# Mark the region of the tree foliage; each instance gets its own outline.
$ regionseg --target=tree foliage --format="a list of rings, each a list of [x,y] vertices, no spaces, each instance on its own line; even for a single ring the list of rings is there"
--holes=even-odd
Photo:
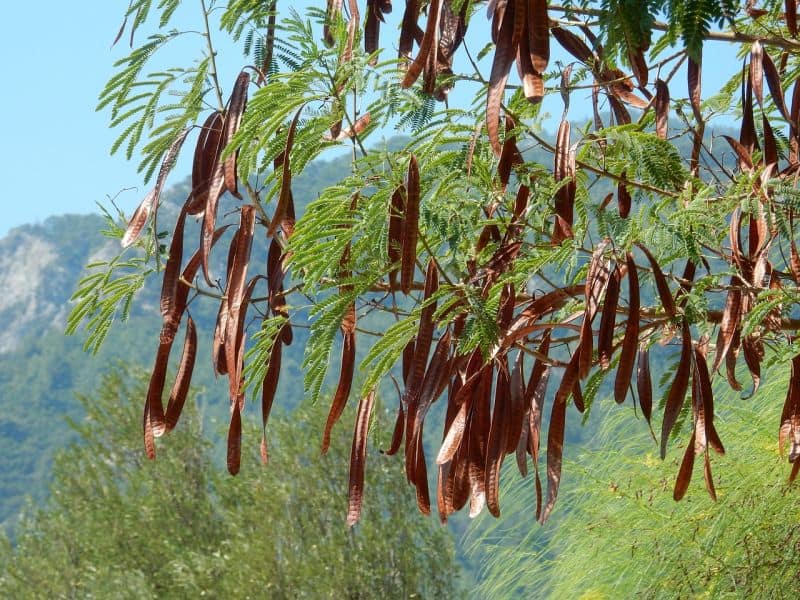
[[[178,380],[165,409],[162,396],[171,348],[190,303],[214,298],[220,308],[213,345],[214,371],[229,378],[231,417],[228,439],[228,469],[238,472],[245,391],[261,389],[262,423],[265,433],[284,346],[292,342],[294,327],[311,327],[304,363],[306,395],[319,400],[339,338],[342,359],[325,431],[332,431],[351,395],[360,399],[352,448],[349,523],[359,519],[365,448],[377,388],[402,368],[402,384],[392,453],[401,449],[421,512],[431,512],[428,472],[437,474],[436,504],[442,520],[465,505],[499,515],[499,474],[505,456],[516,452],[523,471],[531,457],[538,489],[536,515],[544,522],[554,506],[560,482],[566,419],[571,407],[584,414],[604,379],[612,381],[618,403],[634,396],[649,423],[659,411],[662,459],[671,437],[684,427],[693,431],[672,494],[680,500],[689,485],[696,455],[702,458],[707,490],[716,497],[709,452],[725,453],[715,426],[712,382],[721,368],[736,391],[746,370],[756,393],[765,361],[793,366],[779,429],[792,461],[800,454],[800,368],[793,340],[800,263],[793,238],[800,110],[796,2],[766,2],[764,9],[723,0],[574,3],[548,6],[546,0],[488,2],[489,28],[474,24],[483,3],[449,0],[405,3],[396,58],[378,32],[393,4],[388,0],[336,2],[304,15],[270,2],[240,0],[223,7],[200,3],[204,50],[191,67],[144,76],[147,59],[184,32],[169,30],[175,3],[132,2],[128,11],[132,39],[145,24],[156,32],[124,58],[100,98],[129,153],[140,151],[146,179],[162,164],[154,187],[127,225],[124,244],[143,247],[163,282],[161,305],[164,321],[143,418],[146,453],[155,457],[155,440],[177,421],[196,343],[188,334]],[[196,133],[191,190],[166,249],[159,246],[156,216],[162,183],[188,135]],[[325,149],[346,144],[352,145],[352,170],[296,215],[291,182]],[[704,49],[710,42],[743,54],[745,68],[731,67],[729,83],[712,94],[702,93]],[[213,40],[227,34],[246,48],[250,64],[237,74],[218,73]],[[423,443],[424,418],[447,389],[442,447],[432,462]],[[741,119],[740,134],[713,141],[731,147],[727,161],[710,155],[707,129],[724,114]],[[99,299],[82,316],[98,340],[117,294],[93,295],[90,280],[79,293]],[[559,92],[565,108],[555,139],[541,133],[543,97]],[[411,137],[401,150],[367,146],[383,128],[394,125]],[[569,122],[570,99],[591,94],[593,120],[584,125]],[[385,332],[363,327],[364,316],[383,311],[396,320]],[[270,238],[268,257],[250,257],[255,232]],[[674,364],[663,381],[652,381],[651,360]],[[209,256],[227,253],[225,273],[212,272]],[[539,458],[546,462],[546,494],[540,490]],[[356,379],[356,349],[368,346]],[[676,149],[686,136],[692,141],[688,157]],[[547,161],[531,159],[534,148],[552,155]]]
[[[366,486],[371,491],[357,535],[342,526],[341,514],[346,505],[347,478],[342,463],[349,453],[349,437],[343,429],[333,435],[329,456],[321,457],[305,440],[319,434],[320,409],[306,404],[295,411],[301,427],[282,416],[271,423],[273,469],[258,468],[257,452],[248,452],[243,459],[251,466],[241,478],[221,477],[210,442],[205,440],[199,411],[189,408],[183,424],[155,463],[148,461],[139,448],[135,404],[129,401],[145,393],[148,377],[140,372],[116,370],[103,377],[97,392],[81,398],[87,417],[75,426],[80,439],[57,456],[48,502],[21,521],[13,548],[6,540],[0,547],[0,594],[4,597],[113,597],[117,598],[194,597],[372,597],[376,595],[442,597],[454,594],[457,581],[453,544],[446,532],[405,509],[413,494],[400,492],[403,476],[398,465],[384,463],[369,471]]]

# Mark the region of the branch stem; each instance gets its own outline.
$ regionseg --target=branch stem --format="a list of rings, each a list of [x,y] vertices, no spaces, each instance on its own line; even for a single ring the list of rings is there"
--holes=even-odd
[[[210,62],[210,75],[213,83],[213,87],[216,95],[219,110],[223,111],[225,107],[225,103],[223,99],[222,91],[218,77],[218,72],[215,58],[216,54],[212,41],[208,16],[209,12],[207,8],[205,0],[200,0],[204,21],[204,25],[205,31],[204,35],[206,39]]]
[[[704,35],[704,40],[731,43],[739,42],[751,44],[756,41],[761,41],[762,44],[779,48],[793,52],[800,52],[800,42],[777,36],[758,36],[735,31],[710,31]],[[599,17],[603,16],[604,11],[592,8],[584,8],[572,6],[551,5],[547,8],[554,11],[571,14]],[[652,29],[665,32],[670,30],[669,24],[655,20],[652,24]]]

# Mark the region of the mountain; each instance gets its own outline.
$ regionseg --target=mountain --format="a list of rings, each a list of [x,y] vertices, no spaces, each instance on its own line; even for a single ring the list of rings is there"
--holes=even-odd
[[[108,364],[117,360],[146,364],[151,361],[160,318],[152,302],[145,308],[135,307],[126,325],[114,327],[98,356],[92,357],[83,352],[81,336],[66,337],[64,333],[70,298],[86,264],[113,254],[116,242],[100,235],[105,220],[95,215],[67,215],[49,218],[41,224],[16,228],[0,241],[0,276],[14,292],[0,300],[0,452],[4,458],[0,465],[0,522],[9,526],[29,495],[35,500],[40,500],[48,477],[53,452],[72,438],[68,419],[81,419],[82,412],[74,394],[92,391]]]
[[[69,421],[82,419],[83,411],[74,394],[91,392],[101,380],[102,374],[116,361],[149,366],[154,359],[161,322],[158,306],[159,286],[155,276],[138,292],[127,323],[116,322],[96,357],[83,351],[84,331],[72,336],[64,335],[71,297],[89,262],[111,259],[119,250],[118,241],[101,235],[107,223],[101,215],[64,215],[47,218],[43,223],[15,228],[0,240],[0,280],[5,281],[7,293],[0,296],[0,457],[0,523],[10,529],[29,496],[36,502],[44,497],[54,451],[65,446],[73,437]],[[203,391],[195,399],[212,415],[223,415],[227,409],[227,381],[215,381],[211,372],[208,344],[216,317],[214,303],[200,301],[192,304],[191,313],[197,324],[199,342],[198,365],[192,382]],[[318,190],[339,180],[349,169],[349,155],[320,161],[293,180],[293,192],[300,208],[316,197]],[[298,331],[295,343],[284,351],[278,408],[295,406],[302,394],[300,366],[305,332]],[[189,181],[183,181],[165,192],[159,215],[160,229],[170,228],[189,190]],[[253,261],[266,261],[266,245],[254,248]]]
[[[99,257],[111,251],[112,242],[98,237],[97,233],[103,224],[102,218],[95,215],[66,215],[47,219],[42,225],[27,225],[11,230],[0,242],[0,271],[10,293],[0,296],[0,323],[4,324],[0,332],[0,354],[6,354],[19,348],[25,337],[41,334],[64,323],[68,308],[67,302],[82,267],[88,260]]]

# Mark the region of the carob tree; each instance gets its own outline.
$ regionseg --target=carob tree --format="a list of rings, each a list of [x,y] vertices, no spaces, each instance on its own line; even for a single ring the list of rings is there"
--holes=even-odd
[[[111,263],[86,277],[75,297],[71,331],[86,321],[91,348],[101,343],[115,314],[127,310],[146,273],[161,278],[162,327],[143,417],[145,450],[154,458],[156,438],[176,426],[189,387],[198,340],[188,308],[196,300],[220,305],[212,343],[213,370],[229,380],[228,470],[238,472],[246,391],[261,392],[263,461],[267,461],[267,423],[281,369],[281,354],[298,326],[311,327],[303,365],[306,394],[318,399],[340,333],[340,368],[322,443],[323,452],[349,398],[359,398],[350,465],[348,524],[360,517],[370,421],[380,383],[402,373],[394,434],[386,454],[403,453],[408,481],[416,488],[419,509],[428,515],[435,500],[441,520],[468,504],[470,513],[499,513],[499,478],[504,458],[513,453],[524,476],[532,459],[538,519],[548,518],[558,494],[568,405],[583,414],[607,377],[619,404],[632,397],[649,424],[660,404],[649,366],[653,354],[675,366],[664,377],[660,442],[661,457],[678,425],[689,421],[692,434],[675,482],[674,499],[683,497],[700,455],[707,489],[715,497],[709,452],[725,453],[714,425],[713,380],[723,367],[729,385],[738,390],[745,367],[756,393],[763,361],[783,362],[792,370],[778,435],[781,448],[788,442],[792,480],[800,464],[800,357],[795,339],[800,260],[793,236],[800,157],[800,65],[796,2],[711,0],[611,0],[550,5],[544,0],[405,0],[398,37],[381,43],[378,32],[393,8],[391,0],[332,0],[306,18],[272,0],[232,0],[225,7],[198,1],[204,51],[193,66],[142,74],[153,54],[187,33],[169,29],[179,0],[132,0],[116,41],[128,33],[132,50],[102,93],[99,107],[108,109],[129,157],[140,152],[146,180],[158,170],[155,185],[118,235],[145,258]],[[350,143],[353,168],[296,215],[291,183],[323,149]],[[189,139],[195,139],[190,191],[176,221],[169,248],[160,246],[156,216],[166,176]],[[730,81],[710,96],[701,94],[703,48],[708,45],[743,58],[732,62]],[[248,62],[225,95],[217,67],[216,34],[242,42]],[[430,408],[441,397],[446,405],[441,448],[426,458],[422,432]],[[541,100],[559,93],[565,109],[554,141],[542,134]],[[370,136],[393,124],[411,137],[403,149],[366,149]],[[164,407],[168,359],[182,323],[186,336],[176,378]],[[578,130],[568,119],[570,99],[591,102],[593,118]],[[728,114],[741,119],[740,135],[708,135],[714,118]],[[389,315],[392,325],[379,333],[359,325],[371,312]],[[250,261],[255,236],[268,237],[266,264]],[[213,274],[210,258],[227,243],[227,271]],[[357,344],[370,347],[360,366],[361,388],[353,390]],[[156,20],[157,32],[135,47],[137,30]],[[292,318],[300,307],[309,312],[310,326]],[[429,469],[437,470],[434,501],[429,490]],[[540,462],[546,462],[546,492],[541,491]]]

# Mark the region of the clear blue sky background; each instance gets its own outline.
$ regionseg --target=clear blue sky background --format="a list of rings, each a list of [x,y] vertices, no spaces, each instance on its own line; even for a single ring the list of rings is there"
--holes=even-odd
[[[109,49],[124,10],[121,3],[96,0],[87,2],[47,2],[40,4],[35,16],[29,3],[7,2],[0,20],[0,77],[3,89],[0,99],[0,113],[3,117],[3,141],[0,145],[0,178],[5,182],[1,203],[0,236],[15,225],[43,220],[49,214],[96,211],[95,203],[123,187],[138,185],[134,166],[107,152],[113,137],[106,127],[106,115],[94,111],[98,93],[112,72],[112,53]]]
[[[5,2],[0,20],[0,79],[3,91],[0,95],[0,114],[3,122],[0,138],[0,178],[4,183],[0,203],[0,236],[20,224],[40,221],[52,214],[97,212],[96,202],[108,204],[107,199],[128,188],[117,197],[121,207],[129,212],[137,205],[145,190],[141,177],[136,172],[137,161],[127,162],[122,152],[110,157],[109,149],[116,136],[108,128],[108,112],[95,112],[98,95],[113,72],[113,62],[129,53],[127,35],[112,50],[111,46],[128,4],[127,0],[84,0],[73,2],[48,0],[37,5],[35,16],[31,3]],[[241,51],[222,45],[220,71],[232,81],[238,72]],[[176,16],[176,26],[189,29],[200,28],[198,2],[188,3]],[[175,58],[178,63],[194,56],[204,41],[198,36],[191,36],[164,59]],[[174,182],[187,175],[189,167],[183,160],[172,176]],[[149,33],[143,28],[136,33],[139,41]]]
[[[19,224],[41,221],[51,214],[96,212],[96,202],[108,204],[108,198],[116,195],[119,206],[130,213],[146,191],[135,168],[137,161],[127,162],[122,154],[108,155],[115,134],[107,129],[108,113],[94,111],[99,93],[113,71],[113,62],[129,52],[126,38],[110,49],[128,1],[91,0],[76,2],[46,1],[33,8],[31,4],[6,1],[0,23],[0,76],[3,92],[0,96],[0,113],[3,122],[0,149],[0,180],[4,182],[0,203],[0,236]],[[705,53],[704,90],[715,90],[724,75],[735,71],[739,62],[724,44],[709,44]],[[229,88],[242,64],[241,51],[218,35],[220,80]],[[162,59],[183,65],[197,55],[204,42],[199,36],[189,36]],[[200,29],[198,2],[187,2],[176,15],[175,26],[188,29]],[[387,42],[397,37],[393,25],[403,14],[399,5],[381,35]],[[486,35],[484,9],[480,10],[471,26],[472,35]],[[580,106],[582,98],[575,96],[569,117],[586,118],[589,106]],[[189,162],[185,156],[173,172],[172,181],[177,181],[188,175]],[[553,94],[545,107],[557,117],[562,107],[558,94]],[[458,94],[472,93],[461,84],[451,95],[451,101],[458,102]],[[474,40],[470,48],[476,53],[484,44]],[[309,2],[295,2],[291,5],[300,10]],[[137,34],[141,40],[148,32],[142,29]],[[676,88],[673,93],[686,93]]]

